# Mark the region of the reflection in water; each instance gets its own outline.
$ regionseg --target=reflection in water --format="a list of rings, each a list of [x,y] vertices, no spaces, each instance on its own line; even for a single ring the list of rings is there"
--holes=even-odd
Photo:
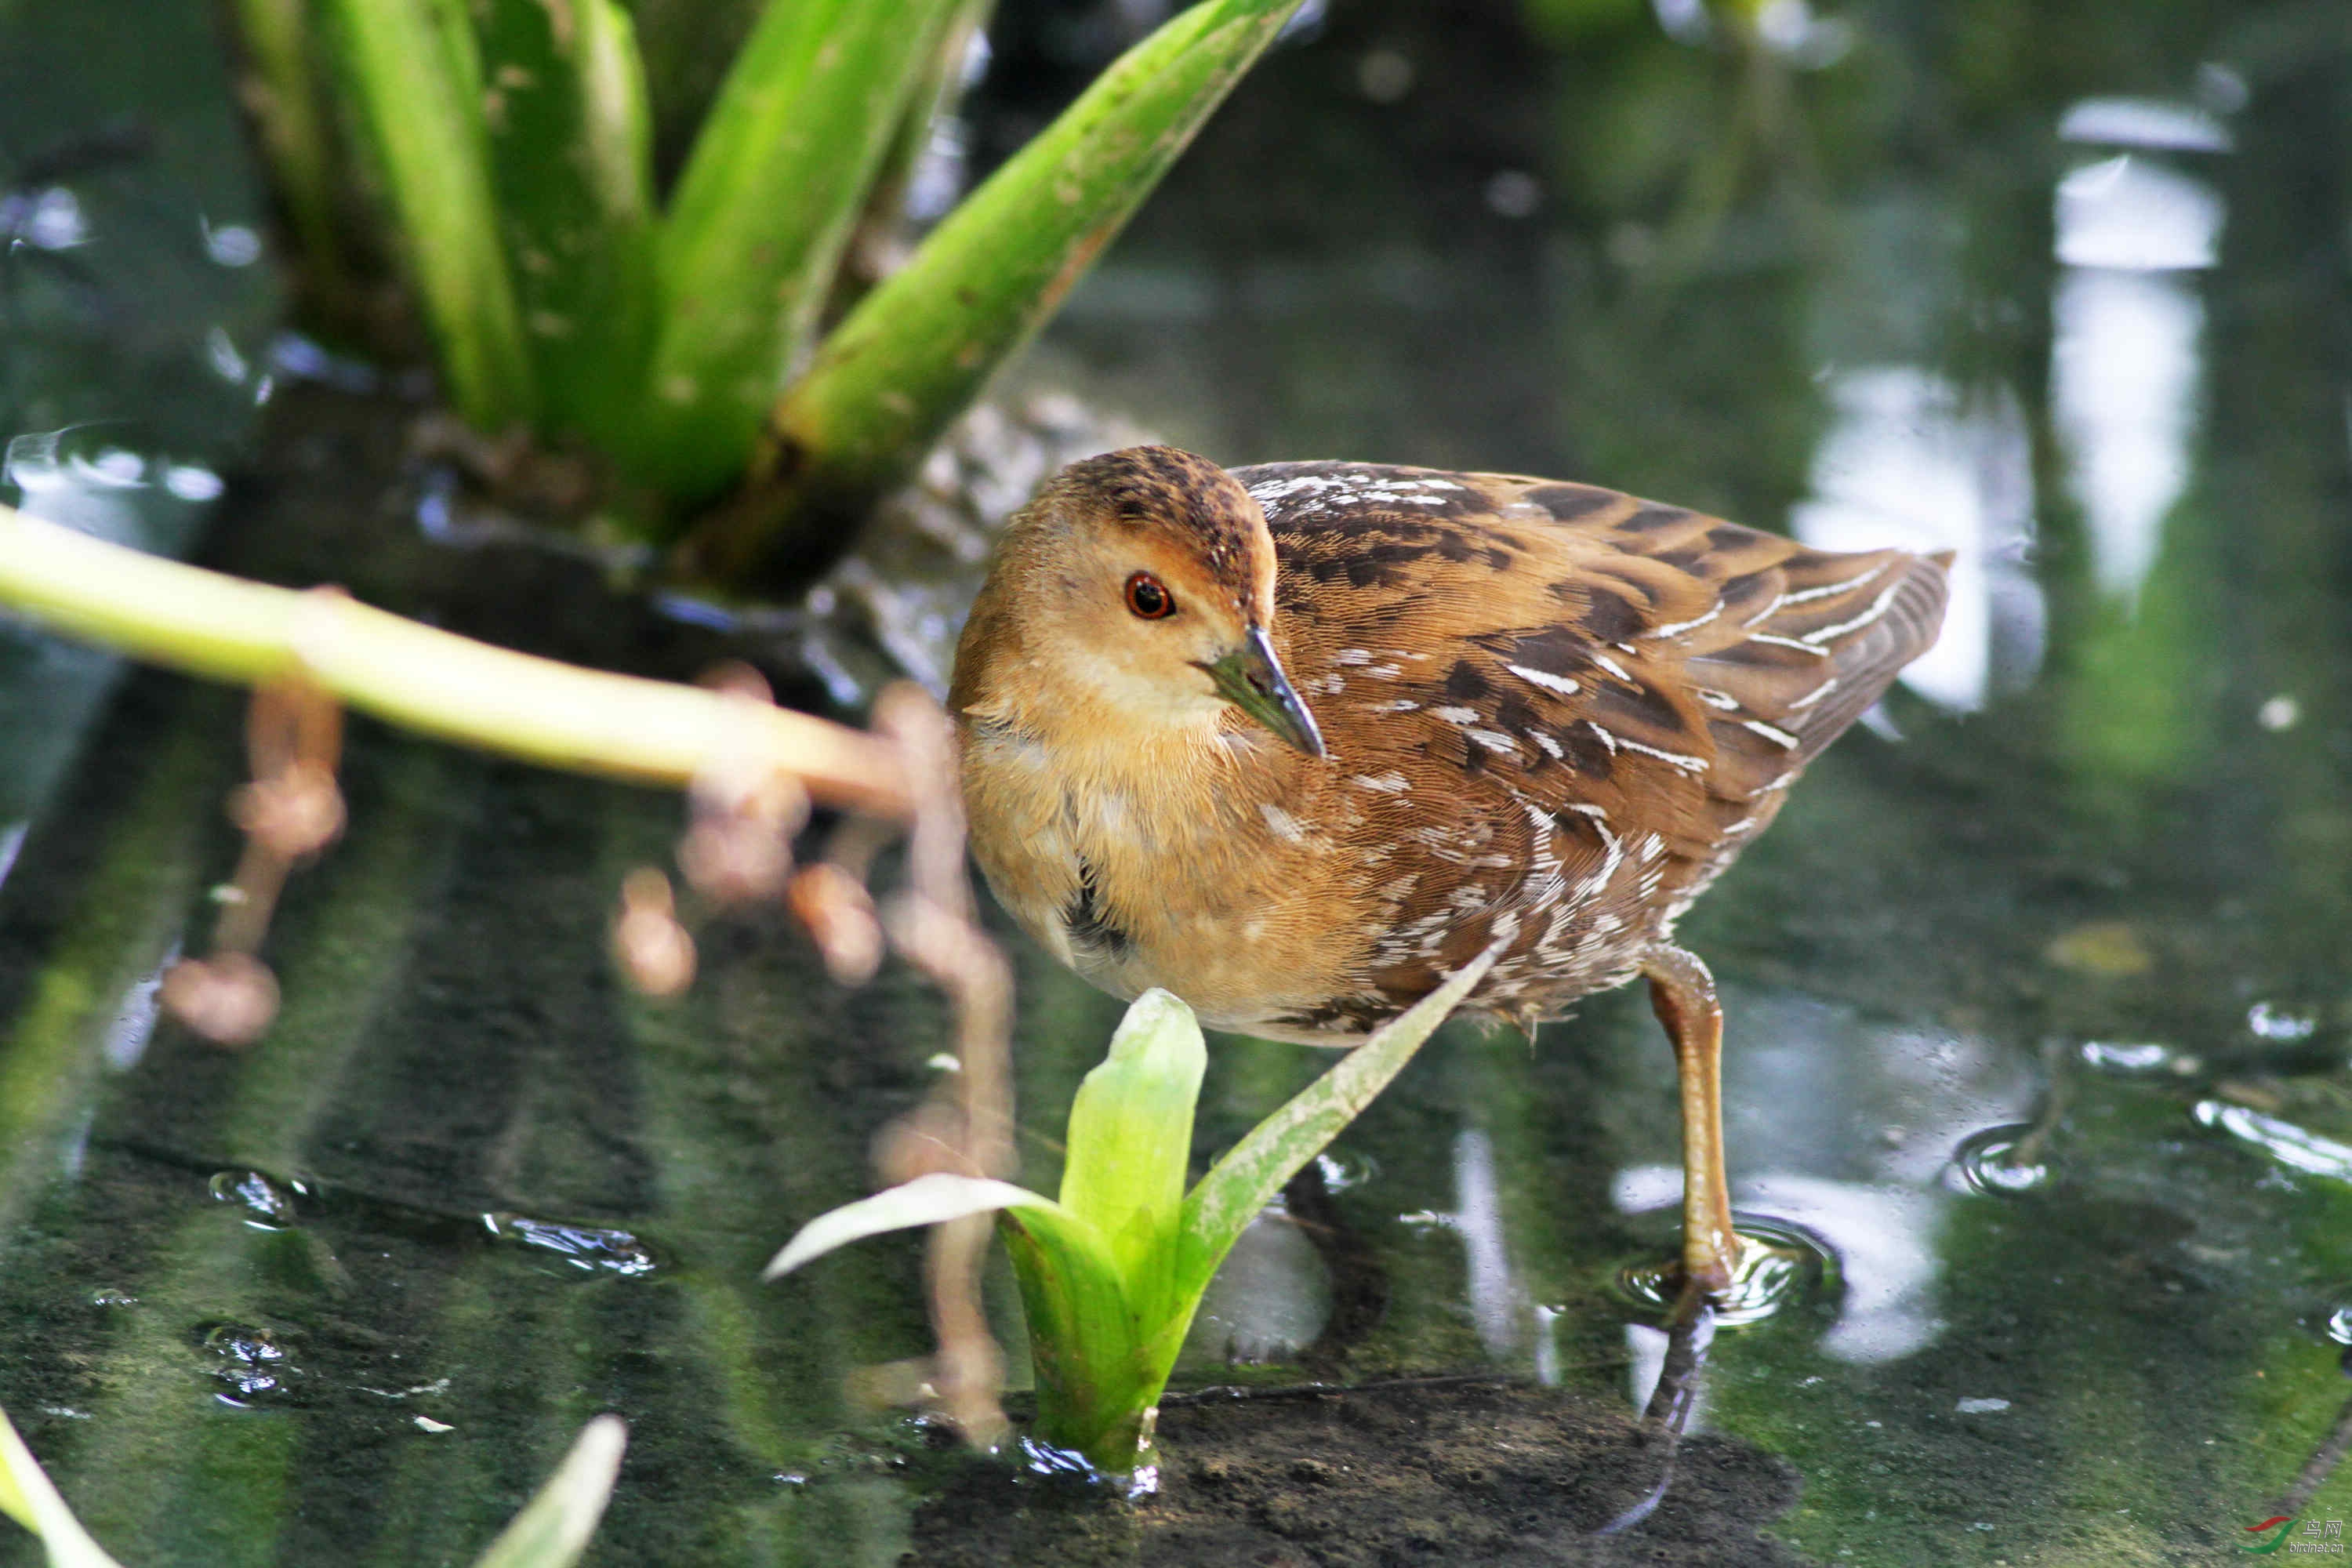
[[[1982,1130],[1963,1141],[1954,1153],[1950,1168],[1953,1180],[1965,1191],[1987,1196],[2014,1195],[2037,1189],[2048,1183],[2050,1167],[2041,1153],[2037,1127],[2020,1124],[2006,1124]]]
[[[2139,156],[2122,153],[2076,169],[2059,183],[2056,196],[2056,255],[2064,267],[2053,300],[2052,413],[2067,458],[2067,485],[2087,521],[2096,583],[2109,595],[2133,599],[2156,562],[2165,519],[2187,485],[2197,416],[2205,310],[2196,289],[2182,274],[2214,266],[2223,221],[2222,199],[2207,182]]]
[[[2200,153],[2231,152],[2234,142],[2223,122],[2206,109],[2150,99],[2103,97],[2084,100],[2071,106],[2061,118],[2057,135],[2063,142]]]
[[[208,1181],[208,1190],[213,1199],[245,1210],[244,1223],[257,1229],[275,1231],[290,1229],[298,1223],[296,1196],[307,1191],[300,1182],[282,1182],[262,1171],[234,1167],[215,1173]]]
[[[1333,1316],[1334,1296],[1329,1268],[1298,1222],[1279,1199],[1250,1223],[1216,1272],[1197,1311],[1188,1341],[1186,1361],[1244,1364],[1295,1359],[1320,1338]]]
[[[546,1253],[583,1272],[635,1277],[651,1273],[656,1265],[652,1255],[634,1234],[621,1230],[551,1222],[506,1212],[482,1214],[481,1221],[488,1233],[498,1241]]]
[[[1983,706],[1998,668],[2004,685],[2023,683],[2039,664],[2043,634],[2042,599],[2024,563],[2032,538],[2033,498],[2028,434],[2016,398],[2005,388],[1971,397],[1951,383],[1915,365],[1888,365],[1841,373],[1830,387],[1835,420],[1813,458],[1811,496],[1790,510],[1791,531],[1805,543],[1830,550],[1864,550],[1895,544],[1919,551],[1956,551],[1944,629],[1934,647],[1902,672],[1903,682],[1948,708],[1968,711]]]
[[[1668,1331],[1649,1324],[1628,1323],[1622,1328],[1628,1356],[1628,1397],[1634,1409],[1646,1409],[1660,1384],[1672,1339]],[[1706,1401],[1704,1382],[1692,1388],[1686,1408],[1685,1426],[1691,1431],[1705,1431]]]
[[[1720,1327],[1739,1327],[1758,1322],[1812,1296],[1825,1275],[1828,1256],[1805,1231],[1745,1214],[1736,1215],[1743,1247],[1731,1284],[1706,1302],[1713,1321]],[[1678,1262],[1663,1258],[1632,1264],[1619,1272],[1616,1282],[1620,1295],[1663,1321],[1678,1321],[1686,1308]],[[1670,1189],[1678,1203],[1680,1184],[1667,1167],[1637,1167],[1633,1187],[1651,1185]]]
[[[1764,994],[1739,998],[1740,1045],[1727,1056],[1727,1127],[1732,1157],[1752,1165],[1752,1173],[1735,1173],[1734,1197],[1742,1215],[1769,1216],[1814,1238],[1834,1255],[1842,1293],[1835,1321],[1819,1342],[1822,1352],[1850,1364],[1874,1364],[1908,1357],[1935,1342],[1944,1326],[1937,1310],[1942,1231],[1956,1205],[1969,1201],[1946,1185],[1947,1165],[1955,1147],[1986,1125],[2018,1121],[2035,1088],[2022,1063],[1982,1038],[1865,1024],[1846,1012],[1800,997]],[[1612,1200],[1621,1213],[1650,1213],[1680,1202],[1680,1172],[1675,1165],[1643,1164],[1622,1168],[1612,1181]],[[1658,1346],[1629,1334],[1638,1370],[1654,1363]]]
[[[1868,1364],[1901,1359],[1932,1343],[1945,1326],[1933,1310],[1940,1258],[1935,1247],[1946,1198],[1931,1187],[1843,1182],[1785,1173],[1768,1173],[1736,1187],[1741,1205],[1786,1219],[1825,1239],[1835,1249],[1845,1290],[1837,1321],[1819,1343],[1822,1352],[1841,1361]]]
[[[1505,1239],[1493,1148],[1485,1131],[1467,1128],[1456,1139],[1454,1166],[1457,1187],[1457,1209],[1448,1221],[1464,1241],[1472,1317],[1488,1352],[1501,1356],[1515,1348],[1520,1340],[1520,1302],[1514,1283]]]
[[[1518,1347],[1531,1326],[1540,1345],[1547,1339],[1550,1313],[1528,1301],[1515,1279],[1509,1259],[1493,1143],[1486,1131],[1467,1127],[1455,1137],[1453,1163],[1456,1204],[1453,1212],[1421,1211],[1401,1216],[1409,1224],[1443,1226],[1462,1240],[1470,1315],[1484,1345],[1492,1355],[1505,1356]]]
[[[1932,1311],[1938,1261],[1935,1247],[1946,1195],[1927,1184],[1853,1183],[1784,1172],[1769,1172],[1733,1183],[1735,1205],[1743,1215],[1764,1215],[1818,1238],[1835,1256],[1843,1292],[1836,1321],[1820,1342],[1823,1352],[1859,1364],[1896,1360],[1931,1344],[1942,1326]],[[1617,1173],[1612,1194],[1621,1213],[1648,1212],[1680,1204],[1681,1183],[1678,1166],[1631,1166]],[[1664,1337],[1651,1342],[1628,1330],[1628,1345],[1634,1352],[1637,1400],[1654,1375]]]
[[[2199,1123],[2223,1131],[2257,1148],[2290,1169],[2352,1184],[2352,1148],[2283,1119],[2258,1112],[2244,1107],[2208,1099],[2195,1105],[2194,1114]]]
[[[2193,288],[2173,276],[2074,268],[2060,279],[2053,306],[2056,325],[2053,373],[2055,421],[2068,456],[2068,485],[2087,522],[2095,579],[2103,593],[2133,597],[2156,562],[2164,519],[2187,484],[2203,310]]]
[[[167,552],[184,541],[194,518],[188,509],[216,499],[226,487],[216,471],[200,465],[150,458],[118,444],[121,431],[81,426],[10,437],[0,467],[0,479],[18,489],[20,510],[113,542]]]
[[[2056,192],[2056,258],[2067,267],[2131,271],[2202,270],[2215,266],[2223,218],[2222,200],[2207,182],[2135,154],[2119,154],[2077,168],[2060,180]]]
[[[161,1013],[160,994],[164,974],[181,959],[182,942],[175,937],[154,968],[132,983],[122,996],[115,1019],[105,1037],[101,1056],[110,1070],[126,1073],[135,1068],[144,1055]]]
[[[1697,1425],[1705,1404],[1706,1359],[1719,1321],[1713,1308],[1703,1301],[1688,1313],[1680,1313],[1667,1331],[1629,1328],[1628,1340],[1634,1358],[1634,1403],[1647,1420],[1664,1427],[1664,1457],[1657,1482],[1646,1495],[1594,1532],[1599,1535],[1618,1534],[1643,1522],[1655,1510],[1672,1482],[1681,1437]]]

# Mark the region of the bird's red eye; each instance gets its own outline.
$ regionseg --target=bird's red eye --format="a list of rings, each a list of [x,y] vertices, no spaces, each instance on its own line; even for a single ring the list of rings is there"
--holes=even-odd
[[[1177,607],[1173,597],[1160,581],[1148,572],[1137,572],[1128,579],[1125,589],[1126,605],[1136,616],[1146,619],[1161,619],[1172,615]]]

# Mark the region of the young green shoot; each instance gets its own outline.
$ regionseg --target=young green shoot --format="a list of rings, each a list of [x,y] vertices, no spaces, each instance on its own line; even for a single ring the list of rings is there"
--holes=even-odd
[[[1205,1045],[1192,1010],[1167,991],[1150,990],[1130,1006],[1103,1062],[1087,1075],[1071,1109],[1058,1199],[1000,1181],[936,1172],[827,1213],[806,1225],[767,1267],[773,1279],[857,1238],[993,1211],[1014,1269],[1027,1319],[1038,1402],[1036,1437],[1052,1447],[1076,1451],[1101,1473],[1124,1476],[1149,1461],[1158,1403],[1206,1289],[1243,1232],[1289,1180],[1354,1120],[1485,974],[1497,954],[1490,948],[1248,1132],[1187,1193],[1185,1184],[1194,1110],[1206,1062]]]

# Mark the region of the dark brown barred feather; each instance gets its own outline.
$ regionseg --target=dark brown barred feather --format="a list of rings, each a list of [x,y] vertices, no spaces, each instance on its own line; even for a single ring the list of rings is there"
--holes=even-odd
[[[1780,536],[1591,487],[1501,476],[1353,464],[1273,464],[1234,473],[1264,507],[1276,544],[1281,658],[1307,691],[1346,770],[1393,790],[1358,807],[1365,885],[1406,890],[1373,903],[1361,984],[1401,1007],[1510,927],[1520,933],[1478,996],[1496,1011],[1538,1016],[1624,977],[1647,944],[1670,935],[1675,917],[1775,815],[1787,784],[1932,641],[1944,606],[1944,563],[1891,551],[1850,555],[1812,550]],[[1323,1025],[1348,1028],[1363,1008],[1359,996]]]

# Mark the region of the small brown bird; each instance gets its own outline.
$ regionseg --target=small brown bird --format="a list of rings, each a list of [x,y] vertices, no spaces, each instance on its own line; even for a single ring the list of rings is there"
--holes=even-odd
[[[1397,1014],[1494,942],[1508,945],[1467,1005],[1532,1027],[1578,998],[1643,975],[1677,1055],[1685,1145],[1685,1279],[1693,1289],[1721,1290],[1738,1260],[1720,1152],[1719,1011],[1708,970],[1672,941],[1675,921],[1775,814],[1787,786],[1937,635],[1949,557],[1818,552],[1783,538],[1594,487],[1527,478],[1339,462],[1276,463],[1228,472],[1191,453],[1151,446],[1092,458],[1060,471],[1008,526],[961,640],[951,696],[973,851],[998,897],[1033,935],[1086,978],[1122,998],[1163,985],[1214,1026],[1265,1037],[1342,1046]]]

